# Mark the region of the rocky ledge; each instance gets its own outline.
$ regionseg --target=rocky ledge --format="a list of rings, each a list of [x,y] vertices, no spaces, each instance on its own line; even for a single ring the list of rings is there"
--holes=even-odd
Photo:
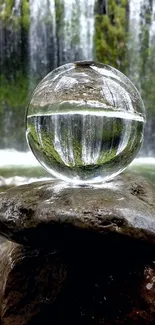
[[[0,233],[9,239],[21,244],[42,247],[56,244],[63,239],[72,240],[76,238],[90,236],[92,232],[98,234],[103,235],[109,233],[115,233],[124,234],[133,238],[141,239],[155,243],[155,186],[142,178],[137,177],[133,174],[125,174],[104,185],[93,187],[84,187],[74,186],[57,180],[40,182],[34,183],[13,188],[5,192],[0,194]]]
[[[130,325],[151,325],[155,323],[155,197],[155,187],[146,180],[130,174],[124,174],[113,181],[99,187],[71,187],[71,185],[56,181],[41,182],[17,187],[0,194],[0,232],[5,238],[0,241],[0,315],[2,325],[73,325]]]

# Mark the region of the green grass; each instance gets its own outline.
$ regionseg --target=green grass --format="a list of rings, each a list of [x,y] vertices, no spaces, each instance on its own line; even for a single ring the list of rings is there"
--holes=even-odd
[[[132,165],[128,167],[127,171],[136,173],[138,175],[143,176],[154,184],[155,184],[155,165],[143,164],[145,165],[139,164],[141,165]]]
[[[26,177],[30,178],[35,177],[39,178],[42,177],[46,177],[50,176],[45,170],[44,168],[40,166],[41,167],[22,167],[16,166],[10,167],[10,166],[6,168],[1,168],[0,171],[0,175],[5,178],[16,177],[14,176]]]

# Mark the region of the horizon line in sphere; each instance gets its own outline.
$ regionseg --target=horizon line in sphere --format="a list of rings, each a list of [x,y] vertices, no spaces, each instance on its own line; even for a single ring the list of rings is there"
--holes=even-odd
[[[145,118],[141,115],[136,114],[132,113],[119,111],[109,110],[103,110],[95,111],[97,110],[92,111],[86,110],[80,110],[76,111],[67,111],[53,112],[43,113],[31,114],[26,117],[29,118],[43,116],[50,116],[69,115],[78,115],[89,116],[111,117],[120,118],[128,120],[132,120],[141,122],[145,123]]]

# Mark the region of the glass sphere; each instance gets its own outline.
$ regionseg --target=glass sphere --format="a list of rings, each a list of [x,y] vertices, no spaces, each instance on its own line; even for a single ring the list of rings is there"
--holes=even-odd
[[[145,112],[143,103],[139,93],[129,79],[119,71],[107,65],[93,62],[82,61],[64,65],[56,69],[47,75],[39,84],[34,91],[31,98],[27,112],[27,139],[30,147],[35,156],[38,160],[45,168],[49,172],[54,176],[70,182],[85,183],[95,183],[104,181],[112,178],[124,170],[131,162],[137,154],[140,148],[142,142],[145,118]]]

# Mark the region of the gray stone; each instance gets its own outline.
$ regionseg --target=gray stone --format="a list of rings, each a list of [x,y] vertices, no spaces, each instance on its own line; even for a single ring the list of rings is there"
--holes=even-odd
[[[38,246],[57,246],[62,241],[72,239],[89,237],[93,233],[104,235],[108,233],[116,233],[153,242],[155,242],[155,186],[143,178],[138,177],[134,174],[125,174],[116,178],[112,181],[95,187],[85,187],[73,186],[58,180],[34,183],[13,188],[0,194],[0,233],[10,239],[19,243],[24,244]]]
[[[94,187],[78,187],[58,181],[39,182],[10,189],[0,195],[0,232],[16,243],[0,237],[0,313],[2,325],[73,325],[102,325],[126,325],[130,324],[139,325],[152,325],[155,321],[155,303],[154,299],[155,291],[155,219],[154,215],[155,207],[155,187],[143,178],[137,177],[133,174],[125,174],[118,177],[111,182]]]
[[[34,249],[30,249],[21,245],[11,242],[5,239],[0,242],[0,316],[2,325],[28,325],[39,313],[43,306],[51,306],[56,299],[60,292],[66,277],[66,266],[60,253],[55,251],[45,251]]]

